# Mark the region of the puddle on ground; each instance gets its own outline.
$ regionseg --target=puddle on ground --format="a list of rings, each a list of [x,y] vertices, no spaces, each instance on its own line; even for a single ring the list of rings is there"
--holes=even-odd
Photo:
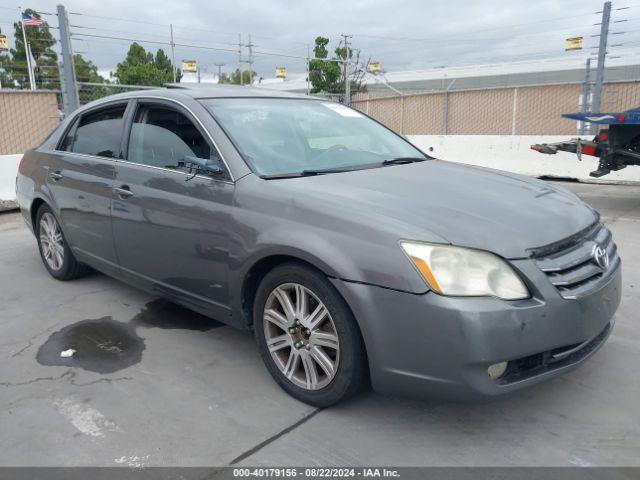
[[[96,319],[88,319],[69,325],[54,333],[48,339],[38,350],[36,358],[41,365],[76,367],[99,373],[111,373],[124,369],[141,361],[142,352],[145,348],[145,340],[136,333],[136,327],[171,329],[182,329],[195,330],[204,332],[225,325],[219,322],[163,299],[156,299],[146,304],[144,308],[127,323],[117,321],[109,316]],[[61,352],[72,348],[76,351],[73,356],[65,358],[60,356]]]
[[[208,317],[199,314],[189,309],[163,299],[156,299],[146,304],[139,314],[131,319],[131,325],[150,328],[173,329],[186,329],[191,330],[204,331],[223,326],[223,324]]]
[[[138,336],[132,324],[117,321],[108,316],[97,319],[87,319],[65,327],[51,335],[47,341],[39,348],[36,358],[41,365],[76,367],[99,373],[112,373],[140,362],[145,345],[144,339]],[[64,358],[60,357],[61,352],[69,349],[77,350],[72,357]]]

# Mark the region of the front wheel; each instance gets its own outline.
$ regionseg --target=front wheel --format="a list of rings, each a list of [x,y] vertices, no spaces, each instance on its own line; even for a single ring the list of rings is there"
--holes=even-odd
[[[289,263],[277,267],[266,275],[258,289],[254,306],[254,326],[257,342],[264,362],[271,375],[286,392],[305,403],[321,407],[329,406],[350,397],[358,391],[366,379],[366,354],[360,333],[355,320],[346,303],[325,276],[313,269],[301,264]]]

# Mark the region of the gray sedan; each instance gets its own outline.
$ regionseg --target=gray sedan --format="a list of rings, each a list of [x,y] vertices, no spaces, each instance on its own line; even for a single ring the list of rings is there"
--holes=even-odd
[[[40,146],[26,153],[20,164],[16,188],[22,215],[34,232],[45,268],[58,280],[71,280],[95,269],[236,327],[253,330],[267,370],[286,392],[307,403],[325,407],[351,396],[370,381],[375,390],[389,393],[471,400],[498,396],[567,372],[591,356],[609,336],[620,299],[620,260],[610,232],[601,224],[598,213],[568,191],[522,176],[435,160],[366,115],[342,105],[308,97],[240,87],[170,88],[116,95],[89,104],[68,117]]]

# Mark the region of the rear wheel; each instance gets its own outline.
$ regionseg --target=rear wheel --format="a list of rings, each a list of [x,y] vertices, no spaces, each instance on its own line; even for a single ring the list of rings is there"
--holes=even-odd
[[[320,273],[302,264],[291,263],[278,266],[266,276],[259,286],[254,307],[254,325],[257,342],[264,362],[270,373],[279,385],[292,396],[306,403],[322,407],[329,406],[349,397],[358,391],[366,379],[366,354],[359,330],[350,309],[331,283]]]
[[[84,275],[90,270],[84,265],[79,263],[73,255],[65,239],[57,219],[48,205],[44,204],[39,207],[36,217],[36,223],[35,228],[38,245],[41,257],[46,268],[53,277],[60,280],[70,280]]]

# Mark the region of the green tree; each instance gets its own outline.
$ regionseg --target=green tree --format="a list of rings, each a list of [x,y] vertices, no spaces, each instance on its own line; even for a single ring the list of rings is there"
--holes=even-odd
[[[76,81],[84,83],[108,83],[110,82],[99,74],[97,66],[92,61],[84,59],[80,54],[74,54],[74,66]],[[99,99],[112,93],[108,87],[97,86],[93,85],[86,85],[78,84],[80,100],[83,104],[93,100]]]
[[[97,83],[108,83],[108,81],[98,73],[98,68],[91,60],[86,60],[79,54],[74,54],[74,66],[76,79],[78,82]]]
[[[10,74],[11,66],[11,58],[9,53],[7,52],[0,51],[0,85],[4,88],[13,88],[14,84],[13,80]],[[2,30],[0,27],[0,34],[2,34]]]
[[[345,77],[344,61],[350,62],[348,75],[352,93],[360,92],[365,90],[363,82],[368,62],[360,63],[359,51],[354,51],[351,47],[340,46],[334,49],[334,56],[330,59],[328,59],[329,52],[327,47],[329,43],[329,39],[325,37],[317,37],[315,41],[314,53],[315,58],[309,61],[309,80],[312,87],[310,93],[344,93],[346,80]]]
[[[173,65],[171,59],[164,53],[163,49],[159,49],[156,53],[154,61],[156,68],[171,75],[171,81],[173,81]],[[180,82],[182,75],[180,68],[176,68],[176,82]]]
[[[309,80],[311,84],[311,93],[341,93],[345,90],[341,81],[342,73],[339,62],[332,60],[326,60],[328,57],[328,52],[327,45],[330,43],[328,38],[319,36],[315,40],[315,46],[313,50],[315,58],[309,61]]]
[[[259,77],[255,71],[243,70],[241,76],[239,68],[237,69],[230,75],[223,73],[221,75],[219,81],[220,84],[230,84],[241,85],[239,84],[247,85],[251,84],[252,77],[254,80]],[[242,77],[242,82],[240,81]]]
[[[59,73],[57,64],[58,58],[52,48],[56,41],[51,34],[49,25],[45,22],[41,27],[25,26],[27,40],[30,46],[32,55],[35,60],[34,66],[37,89],[58,89],[60,86]],[[21,22],[14,22],[14,48],[10,50],[11,54],[11,60],[5,63],[5,68],[13,83],[19,88],[30,88],[25,44],[23,38]],[[36,18],[41,18],[37,12],[31,9],[26,9],[25,12]]]
[[[139,44],[134,42],[130,47],[128,52],[124,61],[118,64],[114,75],[121,84],[159,86],[173,82],[173,67],[172,63],[162,49],[158,50],[155,57],[152,52],[148,52]],[[181,77],[180,70],[176,69],[176,76],[178,82]]]

